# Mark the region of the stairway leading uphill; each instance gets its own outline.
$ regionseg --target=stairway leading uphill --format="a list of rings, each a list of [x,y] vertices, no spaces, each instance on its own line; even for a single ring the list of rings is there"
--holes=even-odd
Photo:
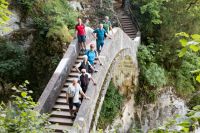
[[[135,38],[137,33],[137,29],[130,16],[125,12],[123,12],[123,13],[119,19],[120,19],[120,23],[121,23],[123,31],[128,34],[128,36],[132,39],[134,39]]]
[[[64,86],[63,86],[59,95],[54,105],[51,114],[50,112],[49,122],[53,124],[50,127],[50,128],[55,130],[55,132],[60,133],[62,133],[64,131],[69,131],[73,124],[73,119],[72,121],[71,116],[69,110],[69,105],[67,103],[66,99],[66,95],[65,88],[66,88],[72,83],[73,79],[78,79],[80,74],[78,72],[75,68],[75,66],[79,63],[83,61],[83,54],[79,54],[79,55],[76,60],[74,66],[73,64],[73,68],[71,68],[71,72],[70,73],[66,79]],[[73,108],[75,111],[75,106]],[[95,63],[96,65],[96,60]]]

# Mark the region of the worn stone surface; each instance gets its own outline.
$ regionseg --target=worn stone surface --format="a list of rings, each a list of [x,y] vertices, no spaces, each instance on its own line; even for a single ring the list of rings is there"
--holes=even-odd
[[[157,128],[163,125],[166,120],[167,122],[167,119],[173,118],[177,115],[183,116],[187,113],[188,109],[184,100],[180,98],[179,98],[172,92],[172,88],[170,87],[164,89],[166,90],[162,92],[158,98],[155,103],[147,104],[142,108],[140,106],[139,108],[137,107],[135,112],[136,112],[139,119],[139,123],[141,130],[145,133],[149,132],[147,131],[153,128]]]

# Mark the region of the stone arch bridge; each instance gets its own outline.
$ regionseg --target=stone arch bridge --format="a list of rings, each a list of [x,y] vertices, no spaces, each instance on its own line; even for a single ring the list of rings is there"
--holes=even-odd
[[[98,119],[102,104],[111,78],[113,78],[117,85],[121,85],[127,80],[131,81],[133,85],[138,81],[136,81],[138,74],[138,68],[136,55],[138,47],[141,40],[139,33],[133,40],[125,33],[119,28],[114,28],[113,31],[112,39],[106,39],[105,44],[103,48],[101,53],[100,58],[104,65],[102,66],[96,64],[96,68],[100,71],[92,75],[97,84],[95,87],[90,81],[86,94],[90,97],[90,100],[83,100],[82,104],[74,121],[68,118],[68,105],[66,104],[65,95],[62,95],[62,91],[63,87],[66,87],[66,81],[68,81],[74,65],[77,61],[81,59],[79,53],[79,49],[76,44],[77,40],[74,40],[69,46],[67,50],[51,78],[44,91],[39,99],[39,105],[35,109],[42,113],[50,113],[51,115],[49,121],[54,124],[51,128],[55,129],[56,132],[62,132],[66,130],[70,132],[89,132],[93,129],[95,129]],[[91,34],[92,30],[93,29],[87,28],[87,44],[94,43],[95,41]],[[128,93],[129,89],[127,90],[121,93]]]

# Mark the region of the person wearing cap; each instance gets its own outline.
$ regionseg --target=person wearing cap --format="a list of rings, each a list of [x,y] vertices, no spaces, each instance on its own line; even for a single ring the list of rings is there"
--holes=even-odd
[[[105,35],[109,37],[110,38],[111,38],[103,27],[103,24],[99,24],[99,28],[98,28],[93,31],[93,35],[95,39],[96,37],[96,45],[98,54],[100,54],[101,50],[103,47],[104,43]]]
[[[96,83],[89,73],[86,72],[86,69],[82,69],[81,71],[81,75],[79,77],[80,84],[83,91],[85,93],[88,87],[90,79],[91,79],[94,85],[96,85]]]
[[[85,26],[82,22],[81,18],[78,18],[77,22],[78,20],[78,24],[76,24],[75,29],[76,33],[75,31],[75,37],[79,38],[78,39],[78,43],[82,52],[84,52],[86,49],[86,35]]]
[[[97,51],[95,49],[95,45],[94,44],[90,44],[90,50],[86,52],[86,54],[88,58],[89,63],[94,67],[94,62],[96,58],[99,62],[101,66],[102,65],[103,65],[100,60],[99,60]]]
[[[83,57],[83,61],[76,65],[75,69],[76,69],[80,74],[82,69],[86,69],[86,72],[90,73],[94,73],[92,72],[96,71],[93,66],[92,66],[88,60],[88,59],[87,55],[84,55]]]
[[[86,96],[84,92],[83,92],[81,87],[77,80],[78,79],[75,79],[73,80],[71,85],[69,85],[69,87],[65,89],[66,93],[66,99],[69,104],[70,113],[73,119],[74,117],[74,116],[78,111],[79,108],[81,104],[80,103],[79,96],[79,92],[82,96],[83,95],[84,98],[89,99],[91,99],[87,96]],[[77,107],[76,108],[75,112],[73,112],[73,106]]]

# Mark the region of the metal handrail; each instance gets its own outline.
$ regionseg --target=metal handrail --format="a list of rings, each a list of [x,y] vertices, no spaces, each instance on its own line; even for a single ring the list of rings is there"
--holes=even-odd
[[[129,14],[132,20],[136,25],[137,30],[140,31],[140,28],[139,23],[137,19],[133,14],[131,6],[129,6],[128,9]]]

